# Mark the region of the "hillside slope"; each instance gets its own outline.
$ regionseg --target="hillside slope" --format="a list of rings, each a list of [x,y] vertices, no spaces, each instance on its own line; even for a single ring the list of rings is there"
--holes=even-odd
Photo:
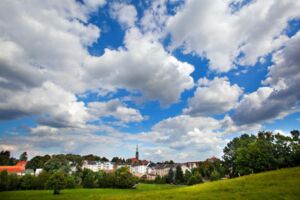
[[[33,200],[41,199],[46,200],[50,199],[79,200],[97,200],[101,199],[118,200],[131,199],[135,200],[146,199],[156,200],[163,199],[181,199],[183,200],[202,199],[256,199],[260,200],[277,199],[300,200],[300,167],[296,168],[284,169],[241,177],[233,179],[224,180],[201,184],[188,187],[185,186],[181,187],[166,185],[154,185],[140,184],[136,190],[116,189],[83,189],[63,190],[62,194],[56,196],[52,195],[52,191],[23,191],[1,192],[0,195],[0,199],[11,200]]]

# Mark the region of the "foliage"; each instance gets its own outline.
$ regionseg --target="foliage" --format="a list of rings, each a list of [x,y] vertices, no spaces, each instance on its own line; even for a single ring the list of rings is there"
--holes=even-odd
[[[85,188],[92,188],[96,187],[96,183],[95,174],[94,172],[88,169],[84,169],[83,174],[82,182],[82,186]]]
[[[5,169],[4,171],[0,172],[0,191],[4,191],[8,189],[8,173]]]
[[[174,172],[172,168],[170,168],[167,176],[166,181],[168,183],[174,183]]]
[[[278,134],[275,135],[271,132],[259,132],[257,136],[245,134],[230,141],[224,149],[224,155],[223,157],[225,166],[228,172],[232,176],[237,176],[260,172],[270,170],[286,167],[290,167],[299,165],[300,154],[299,153],[300,146],[299,137],[299,131],[295,130],[291,132],[291,137]]]
[[[183,184],[184,182],[184,177],[183,172],[180,165],[177,165],[176,168],[175,176],[175,180],[176,184]]]
[[[14,158],[10,156],[10,151],[1,151],[0,154],[0,165],[7,165],[5,166],[9,165],[7,166],[11,165],[15,165],[17,162],[18,161]]]
[[[191,176],[190,177],[187,182],[187,185],[191,185],[198,184],[203,182],[203,180],[199,172],[198,171],[194,171],[196,172]]]
[[[46,187],[49,189],[53,189],[53,193],[54,195],[59,194],[60,194],[60,190],[64,189],[66,185],[66,179],[63,172],[59,171],[58,171],[54,173],[50,176],[50,177],[46,183]]]
[[[28,157],[27,152],[23,152],[20,156],[19,160],[22,161],[27,161]]]
[[[47,161],[44,165],[44,170],[50,173],[53,173],[57,171],[61,171],[67,174],[70,170],[70,166],[68,160],[67,160],[63,158],[53,157]]]
[[[36,177],[29,174],[25,174],[27,175],[22,176],[20,180],[20,189],[27,190],[35,189],[36,187]]]
[[[133,188],[133,186],[137,183],[137,179],[130,173],[128,168],[126,167],[121,167],[115,171],[115,186],[118,188]]]

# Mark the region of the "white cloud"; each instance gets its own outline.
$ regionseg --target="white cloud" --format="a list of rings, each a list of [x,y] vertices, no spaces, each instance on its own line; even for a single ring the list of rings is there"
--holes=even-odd
[[[276,53],[273,58],[273,65],[269,69],[267,77],[262,83],[266,85],[265,87],[261,87],[256,91],[250,94],[246,95],[237,108],[233,117],[235,121],[241,124],[254,123],[267,121],[271,121],[275,119],[282,118],[294,112],[299,112],[299,107],[300,95],[299,91],[300,79],[300,62],[299,57],[300,47],[300,33],[295,34],[286,45],[286,47]]]
[[[152,100],[159,100],[164,106],[178,101],[182,92],[193,87],[194,84],[193,79],[190,75],[194,69],[192,65],[178,60],[173,56],[166,52],[161,44],[148,38],[144,35],[136,28],[131,28],[126,32],[125,41],[125,49],[123,48],[116,50],[105,49],[104,55],[100,57],[94,57],[93,59],[87,60],[87,64],[89,73],[85,80],[90,81],[90,86],[97,88],[100,84],[102,88],[110,89],[115,88],[125,88],[132,92],[141,92],[144,98]]]
[[[122,121],[126,123],[131,122],[139,122],[143,120],[145,120],[139,111],[139,110],[134,109],[127,106],[123,104],[120,100],[116,99],[105,102],[92,102],[88,104],[88,108],[90,113],[96,117],[96,118],[100,116],[102,117],[107,116],[111,116]]]
[[[256,63],[259,57],[262,57],[283,45],[288,39],[283,33],[288,21],[292,19],[300,16],[299,12],[300,6],[299,1],[289,0],[285,1],[275,0],[253,1],[237,10],[233,13],[230,7],[231,1],[222,1],[214,0],[210,1],[202,0],[188,0],[185,4],[174,16],[170,17],[167,23],[167,32],[171,32],[172,40],[171,48],[175,48],[183,46],[185,53],[196,52],[199,56],[207,57],[210,61],[210,69],[222,72],[226,72],[233,68],[235,63],[246,65],[252,65]],[[241,53],[244,57],[238,57]]]
[[[0,108],[0,119],[13,119],[21,116],[32,115],[41,115],[39,122],[43,124],[50,124],[53,126],[82,126],[86,123],[89,118],[89,115],[86,110],[83,102],[78,102],[76,96],[72,93],[66,91],[62,88],[50,82],[44,82],[41,87],[37,87],[25,90],[19,91],[13,91],[2,88],[0,88],[1,97]]]
[[[182,111],[186,114],[197,115],[220,114],[224,113],[230,110],[235,108],[240,96],[243,92],[241,88],[237,84],[231,85],[227,77],[220,78],[216,77],[212,81],[205,78],[199,80],[199,85],[196,90],[193,97],[188,100],[188,107]]]
[[[119,3],[115,2],[111,4],[110,9],[110,15],[114,18],[118,20],[120,24],[124,26],[126,28],[134,27],[137,19],[137,12],[134,6],[124,3]]]

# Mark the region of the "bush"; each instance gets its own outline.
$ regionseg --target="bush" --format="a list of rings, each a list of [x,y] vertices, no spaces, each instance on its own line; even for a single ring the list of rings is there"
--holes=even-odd
[[[83,174],[82,182],[82,186],[85,188],[92,188],[96,187],[96,180],[95,173],[92,171],[88,169],[84,169]]]
[[[201,176],[197,171],[196,173],[193,173],[195,174],[191,176],[188,181],[187,184],[190,185],[198,184],[203,182],[203,180]]]
[[[66,179],[66,188],[70,189],[75,188],[76,184],[75,181],[75,177],[71,176],[68,176]]]
[[[27,190],[36,189],[36,177],[32,175],[28,174],[27,174],[23,176],[22,176],[20,180],[20,188],[24,190]]]
[[[133,188],[133,187],[137,182],[137,178],[136,178],[130,173],[128,168],[124,167],[120,168],[121,169],[116,170],[115,175],[115,186],[118,188]]]
[[[221,179],[221,177],[220,173],[216,170],[214,170],[211,175],[210,180],[213,181]]]
[[[20,180],[18,176],[15,174],[9,174],[8,177],[8,190],[18,190],[19,188],[19,183],[20,185],[19,180]]]
[[[43,170],[37,177],[36,180],[36,189],[45,189],[45,184],[50,177],[51,174],[46,171]]]
[[[8,172],[5,170],[1,172],[0,175],[0,191],[4,191],[8,189]]]
[[[52,174],[49,179],[46,183],[46,187],[49,189],[53,189],[53,194],[55,195],[60,194],[60,190],[64,189],[66,185],[66,179],[63,173],[61,172],[57,172],[53,174]]]

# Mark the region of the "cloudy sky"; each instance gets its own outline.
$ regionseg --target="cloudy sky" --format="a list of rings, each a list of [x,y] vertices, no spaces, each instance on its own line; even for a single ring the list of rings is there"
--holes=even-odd
[[[38,154],[69,153],[87,154],[92,153],[110,158],[116,156],[128,158],[133,156],[136,144],[139,144],[141,157],[155,161],[170,159],[178,161],[201,160],[211,156],[221,156],[223,147],[231,139],[243,133],[255,133],[259,130],[270,130],[286,134],[291,130],[300,128],[300,1],[290,0],[153,0],[106,0],[23,0],[0,0],[0,149],[10,150],[17,157],[22,151],[27,151],[30,157]]]

